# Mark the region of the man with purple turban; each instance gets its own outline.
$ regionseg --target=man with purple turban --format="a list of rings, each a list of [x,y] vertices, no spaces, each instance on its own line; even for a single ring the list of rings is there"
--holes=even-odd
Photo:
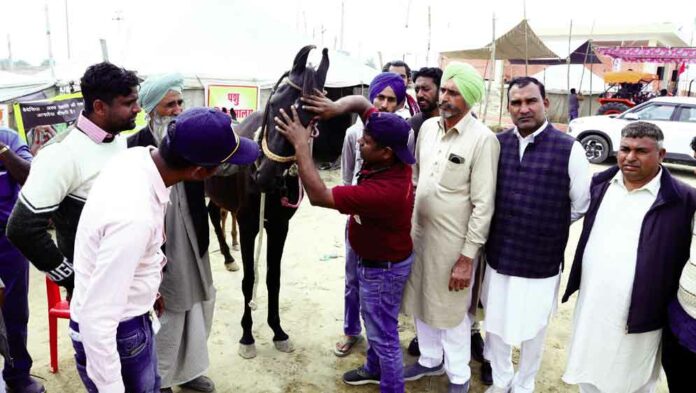
[[[352,350],[354,345],[362,340],[361,334],[359,288],[357,274],[357,259],[346,234],[346,264],[345,287],[344,316],[344,335],[336,344],[334,350],[335,355],[341,357],[348,355]],[[401,77],[396,73],[385,72],[376,76],[370,84],[368,96],[371,103],[381,112],[394,113],[406,97],[406,87]],[[341,162],[343,185],[353,185],[357,183],[357,176],[363,164],[363,160],[360,154],[360,147],[358,142],[363,134],[364,125],[359,118],[355,124],[347,129],[343,146]],[[414,151],[414,139],[412,130],[409,134],[408,146],[410,151]]]

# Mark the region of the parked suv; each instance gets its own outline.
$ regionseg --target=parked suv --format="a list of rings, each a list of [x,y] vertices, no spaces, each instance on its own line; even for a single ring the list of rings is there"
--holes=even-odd
[[[568,134],[577,138],[585,149],[588,160],[593,163],[600,163],[616,153],[620,143],[621,131],[626,124],[638,120],[647,121],[657,125],[664,133],[664,147],[667,152],[665,160],[682,164],[696,166],[696,160],[693,156],[694,152],[690,145],[696,134],[696,97],[658,97],[645,102],[618,115],[581,117],[569,122]]]

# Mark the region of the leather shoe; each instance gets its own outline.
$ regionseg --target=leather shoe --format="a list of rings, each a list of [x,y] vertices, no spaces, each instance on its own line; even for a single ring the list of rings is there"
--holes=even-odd
[[[486,361],[484,361],[481,365],[481,380],[484,385],[489,386],[493,384],[492,369],[490,362]]]
[[[190,381],[180,385],[185,388],[201,392],[210,393],[215,392],[215,384],[211,379],[206,376],[202,375]]]
[[[418,339],[417,337],[414,337],[409,344],[407,351],[410,355],[415,357],[419,357],[421,353],[420,352],[419,348]]]
[[[484,341],[479,331],[471,335],[471,357],[478,362],[481,363],[485,362],[484,355]]]

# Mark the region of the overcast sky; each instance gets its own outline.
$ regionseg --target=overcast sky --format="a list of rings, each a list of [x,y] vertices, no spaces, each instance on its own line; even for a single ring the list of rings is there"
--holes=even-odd
[[[0,15],[0,59],[8,56],[8,36],[11,42],[13,58],[37,64],[48,57],[45,9],[47,2],[53,54],[58,63],[67,60],[66,3],[68,12],[71,55],[97,62],[100,58],[99,38],[107,39],[111,61],[164,53],[196,53],[199,57],[215,51],[235,51],[236,56],[244,56],[245,48],[264,46],[293,45],[297,42],[309,42],[333,48],[340,46],[341,7],[344,2],[344,22],[343,49],[364,60],[372,58],[378,63],[378,51],[382,52],[384,61],[404,57],[416,66],[425,65],[428,39],[428,5],[431,9],[432,30],[429,63],[434,65],[439,51],[478,46],[491,41],[491,14],[496,13],[496,30],[499,35],[523,18],[522,0],[487,0],[483,1],[445,0],[349,0],[288,0],[282,1],[244,0],[188,0],[50,0],[1,0],[3,5]],[[670,22],[681,28],[682,38],[687,42],[691,41],[696,15],[696,0],[672,0],[660,3],[650,2],[642,6],[632,0],[607,1],[603,0],[562,1],[556,0],[527,0],[527,16],[533,28],[568,28],[572,18],[574,26],[621,26]]]

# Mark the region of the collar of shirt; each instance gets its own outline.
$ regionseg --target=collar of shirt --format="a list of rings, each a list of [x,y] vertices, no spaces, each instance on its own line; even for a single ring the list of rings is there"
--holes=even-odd
[[[449,131],[454,130],[461,134],[468,126],[473,120],[471,109],[461,120],[448,130],[445,131],[445,124],[444,119],[442,115],[438,121],[440,131],[443,131],[446,135]]]
[[[152,158],[152,152],[156,148],[151,146],[147,149],[148,155],[148,163],[146,166],[148,175],[150,178],[156,193],[158,199],[161,204],[165,204],[169,203],[170,188],[167,188]]]
[[[87,135],[90,139],[96,143],[107,143],[113,141],[114,137],[113,135],[105,131],[98,126],[86,117],[83,112],[78,116],[76,127],[81,131]]]
[[[516,126],[513,131],[520,141],[525,141],[525,140],[529,143],[534,143],[534,140],[536,136],[537,136],[547,128],[548,124],[548,120],[546,119],[545,118],[545,122],[534,132],[526,137],[523,137],[519,132],[518,128]]]
[[[661,166],[656,176],[649,182],[643,186],[639,188],[632,191],[628,191],[624,183],[623,179],[623,175],[620,169],[612,179],[610,184],[614,185],[619,186],[628,192],[633,193],[641,191],[646,191],[656,197],[659,191],[661,183],[661,170]]]

